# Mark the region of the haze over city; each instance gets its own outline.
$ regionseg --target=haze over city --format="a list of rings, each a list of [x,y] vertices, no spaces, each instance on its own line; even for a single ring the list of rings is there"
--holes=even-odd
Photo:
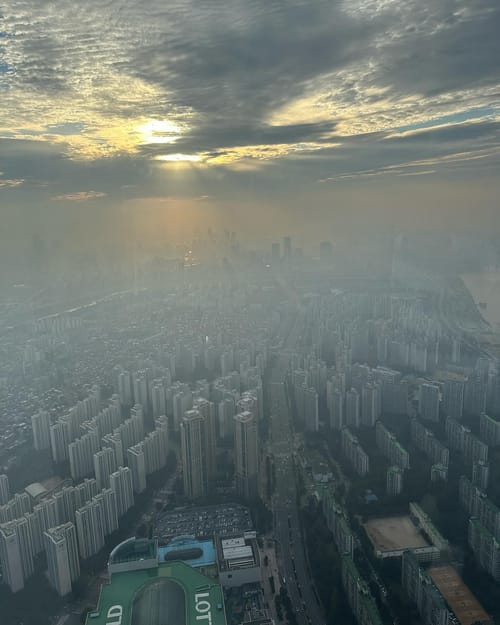
[[[234,0],[144,0],[0,0],[0,625],[500,625],[500,557],[500,9],[499,0]]]

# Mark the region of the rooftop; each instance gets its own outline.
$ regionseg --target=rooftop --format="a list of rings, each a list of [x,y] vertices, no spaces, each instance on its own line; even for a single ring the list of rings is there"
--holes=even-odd
[[[410,517],[406,516],[400,516],[370,519],[364,525],[365,530],[376,550],[382,552],[425,547],[430,546],[428,542],[412,521]]]
[[[207,614],[206,620],[214,625],[226,625],[223,603],[223,597],[220,585],[183,562],[162,563],[156,568],[114,574],[111,583],[102,586],[98,605],[95,611],[90,613],[87,618],[87,625],[107,625],[111,622],[119,622],[123,625],[198,625],[197,616]]]
[[[114,548],[109,557],[109,563],[115,564],[155,558],[156,556],[156,542],[148,539],[139,539],[131,538],[121,543]]]
[[[158,552],[160,562],[166,561],[179,560],[184,562],[195,568],[200,567],[214,565],[216,560],[214,544],[212,540],[198,540],[191,536],[182,536],[171,540],[167,545],[163,545],[159,547]]]
[[[477,622],[486,623],[491,622],[489,617],[479,602],[474,596],[453,567],[449,566],[441,566],[437,567],[431,567],[428,572],[433,581],[440,591],[457,618],[461,625],[472,625]]]
[[[38,499],[48,493],[47,489],[39,482],[35,482],[25,487],[25,492],[29,494],[32,499]]]
[[[259,565],[258,548],[253,532],[248,535],[244,535],[228,538],[216,538],[216,545],[218,561],[220,571],[258,566]]]

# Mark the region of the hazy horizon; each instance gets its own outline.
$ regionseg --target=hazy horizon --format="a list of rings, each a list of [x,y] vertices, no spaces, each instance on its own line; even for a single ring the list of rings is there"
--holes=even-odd
[[[89,2],[79,6],[69,0],[14,2],[3,7],[0,31],[0,200],[3,258],[18,259],[36,233],[51,245],[94,253],[95,245],[122,245],[132,238],[142,246],[155,248],[162,239],[175,243],[207,228],[237,230],[246,241],[263,241],[289,234],[302,242],[377,232],[453,231],[490,234],[498,231],[500,122],[499,5],[493,0],[470,3],[446,0],[409,1],[277,2],[271,6],[262,0],[226,4],[217,2],[201,7],[189,0],[140,4],[131,1]]]

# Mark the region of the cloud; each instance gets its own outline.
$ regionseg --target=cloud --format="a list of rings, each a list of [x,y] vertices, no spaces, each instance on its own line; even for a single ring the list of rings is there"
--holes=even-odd
[[[83,191],[56,196],[51,199],[56,200],[61,200],[81,202],[86,201],[102,198],[107,196],[107,193],[90,190],[91,191]]]
[[[0,188],[13,188],[17,187],[21,185],[25,182],[24,179],[4,179],[0,178]]]
[[[70,0],[11,0],[4,9],[0,45],[2,61],[0,125],[0,157],[6,180],[24,180],[23,193],[38,180],[47,181],[53,197],[77,201],[105,197],[71,190],[97,188],[112,198],[142,197],[146,194],[174,197],[247,193],[261,197],[287,193],[320,179],[347,180],[393,174],[403,177],[433,173],[433,178],[460,170],[489,171],[498,160],[500,71],[500,5],[497,0],[338,0],[241,0],[201,3],[196,0],[148,0],[88,0],[83,6]]]

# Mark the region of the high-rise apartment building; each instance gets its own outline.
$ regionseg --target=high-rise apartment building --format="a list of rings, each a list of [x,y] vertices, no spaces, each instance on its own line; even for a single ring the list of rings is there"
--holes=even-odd
[[[360,425],[360,397],[358,392],[355,388],[351,388],[350,390],[346,392],[345,407],[345,421],[347,426],[354,429],[358,429]]]
[[[484,527],[477,518],[472,517],[469,521],[468,532],[468,543],[481,567],[485,569],[496,581],[500,581],[500,545],[491,532]]]
[[[183,471],[184,492],[187,497],[194,498],[203,497],[207,495],[210,489],[210,484],[214,477],[215,461],[215,453],[214,442],[210,432],[211,426],[206,416],[202,415],[199,410],[188,410],[181,421],[180,427],[181,433],[181,448]]]
[[[128,406],[132,405],[133,399],[133,392],[130,372],[126,371],[121,371],[118,375],[118,394],[122,405]]]
[[[485,493],[488,487],[489,475],[489,464],[485,462],[479,461],[473,463],[472,472],[472,484],[480,489]]]
[[[445,423],[445,429],[447,438],[449,442],[450,448],[460,451],[464,456],[466,461],[470,463],[479,461],[488,462],[488,444],[484,442],[474,435],[471,430],[451,417],[447,417]]]
[[[19,538],[14,525],[10,524],[0,525],[0,561],[2,568],[3,579],[7,584],[12,592],[16,593],[24,588],[24,579]]]
[[[10,492],[9,481],[8,476],[4,474],[0,474],[0,505],[4,505],[8,503],[10,499]]]
[[[109,487],[109,476],[117,470],[117,463],[115,451],[110,447],[106,447],[94,454],[93,459],[94,471],[97,483],[98,490]]]
[[[120,467],[117,471],[110,475],[110,488],[115,493],[117,512],[119,519],[134,505],[134,495],[132,479],[132,473],[129,467]]]
[[[424,383],[420,387],[419,409],[420,415],[423,419],[438,423],[439,421],[440,391],[438,386],[431,384]]]
[[[234,456],[235,462],[235,470],[236,486],[238,494],[247,499],[251,499],[257,497],[258,493],[258,479],[259,461],[258,438],[258,431],[255,417],[250,411],[237,414],[234,418],[235,422]]]
[[[103,528],[104,536],[107,536],[118,529],[118,517],[115,493],[109,488],[107,488],[98,493],[92,500],[92,502],[97,502],[100,506],[102,510]]]
[[[114,452],[116,460],[116,467],[124,466],[124,451],[123,446],[122,439],[119,433],[115,431],[116,432],[106,434],[102,439],[101,444],[103,449],[104,448],[110,447]]]
[[[159,379],[156,379],[151,382],[150,387],[150,400],[152,415],[154,419],[162,415],[166,415],[166,395],[163,380]]]
[[[44,542],[47,559],[49,579],[50,583],[60,596],[64,596],[71,592],[73,582],[77,580],[80,574],[76,529],[72,523],[67,523],[54,528],[51,528],[44,533]]]
[[[155,421],[156,429],[147,434],[142,444],[144,453],[145,463],[146,475],[156,472],[165,466],[168,452],[168,419],[164,416],[160,416]]]
[[[395,435],[388,430],[382,423],[381,421],[378,421],[376,425],[376,442],[378,447],[391,464],[397,466],[403,470],[410,468],[410,459],[409,454],[405,448],[400,444]]]
[[[79,552],[82,559],[85,559],[99,552],[104,545],[104,528],[105,524],[103,507],[95,498],[76,511],[75,515]]]
[[[59,418],[58,421],[50,427],[50,436],[52,457],[55,463],[60,463],[66,461],[68,458],[68,444],[72,441],[71,424],[69,418]]]
[[[330,404],[329,408],[330,412],[330,426],[332,430],[340,431],[345,424],[344,421],[344,399],[342,391],[339,389],[332,389],[330,394],[326,396],[330,398]]]
[[[346,594],[347,600],[357,622],[361,625],[382,625],[382,621],[375,602],[367,584],[363,579],[358,570],[351,555],[349,554],[343,554],[341,563],[342,584]]]
[[[403,472],[399,466],[392,466],[388,468],[386,475],[386,491],[388,496],[395,496],[399,495],[402,491],[403,485]]]
[[[41,410],[39,412],[32,416],[31,421],[34,447],[36,451],[50,449],[51,442],[50,441],[50,430],[51,422],[50,415],[47,411]]]
[[[127,419],[114,430],[113,434],[120,436],[122,443],[123,454],[129,448],[143,440],[144,436],[144,419],[142,409],[140,406],[136,405],[131,409],[129,418]]]
[[[378,419],[380,418],[381,408],[381,385],[374,383],[367,383],[363,385],[361,393],[361,424],[366,426],[373,427]]]
[[[131,447],[127,451],[127,462],[132,474],[132,480],[134,492],[138,494],[142,493],[146,488],[146,465],[144,451],[144,444],[141,442]]]
[[[426,428],[417,418],[413,418],[410,423],[411,440],[416,446],[419,449],[426,454],[433,463],[448,466],[449,462],[449,449],[443,445],[435,436],[433,432]]]
[[[480,430],[480,436],[483,441],[487,444],[492,446],[496,446],[500,444],[500,422],[493,418],[483,412],[481,413],[479,418]]]
[[[346,427],[344,427],[341,432],[341,441],[342,453],[351,463],[358,475],[363,476],[369,472],[369,458],[368,456],[361,446],[356,436]]]
[[[93,473],[94,467],[93,456],[100,448],[100,439],[97,429],[93,429],[69,444],[68,451],[69,451],[70,471],[71,477],[76,481]]]
[[[461,380],[449,379],[444,382],[443,390],[442,407],[446,417],[451,417],[459,422],[463,417],[464,396],[465,382]]]

